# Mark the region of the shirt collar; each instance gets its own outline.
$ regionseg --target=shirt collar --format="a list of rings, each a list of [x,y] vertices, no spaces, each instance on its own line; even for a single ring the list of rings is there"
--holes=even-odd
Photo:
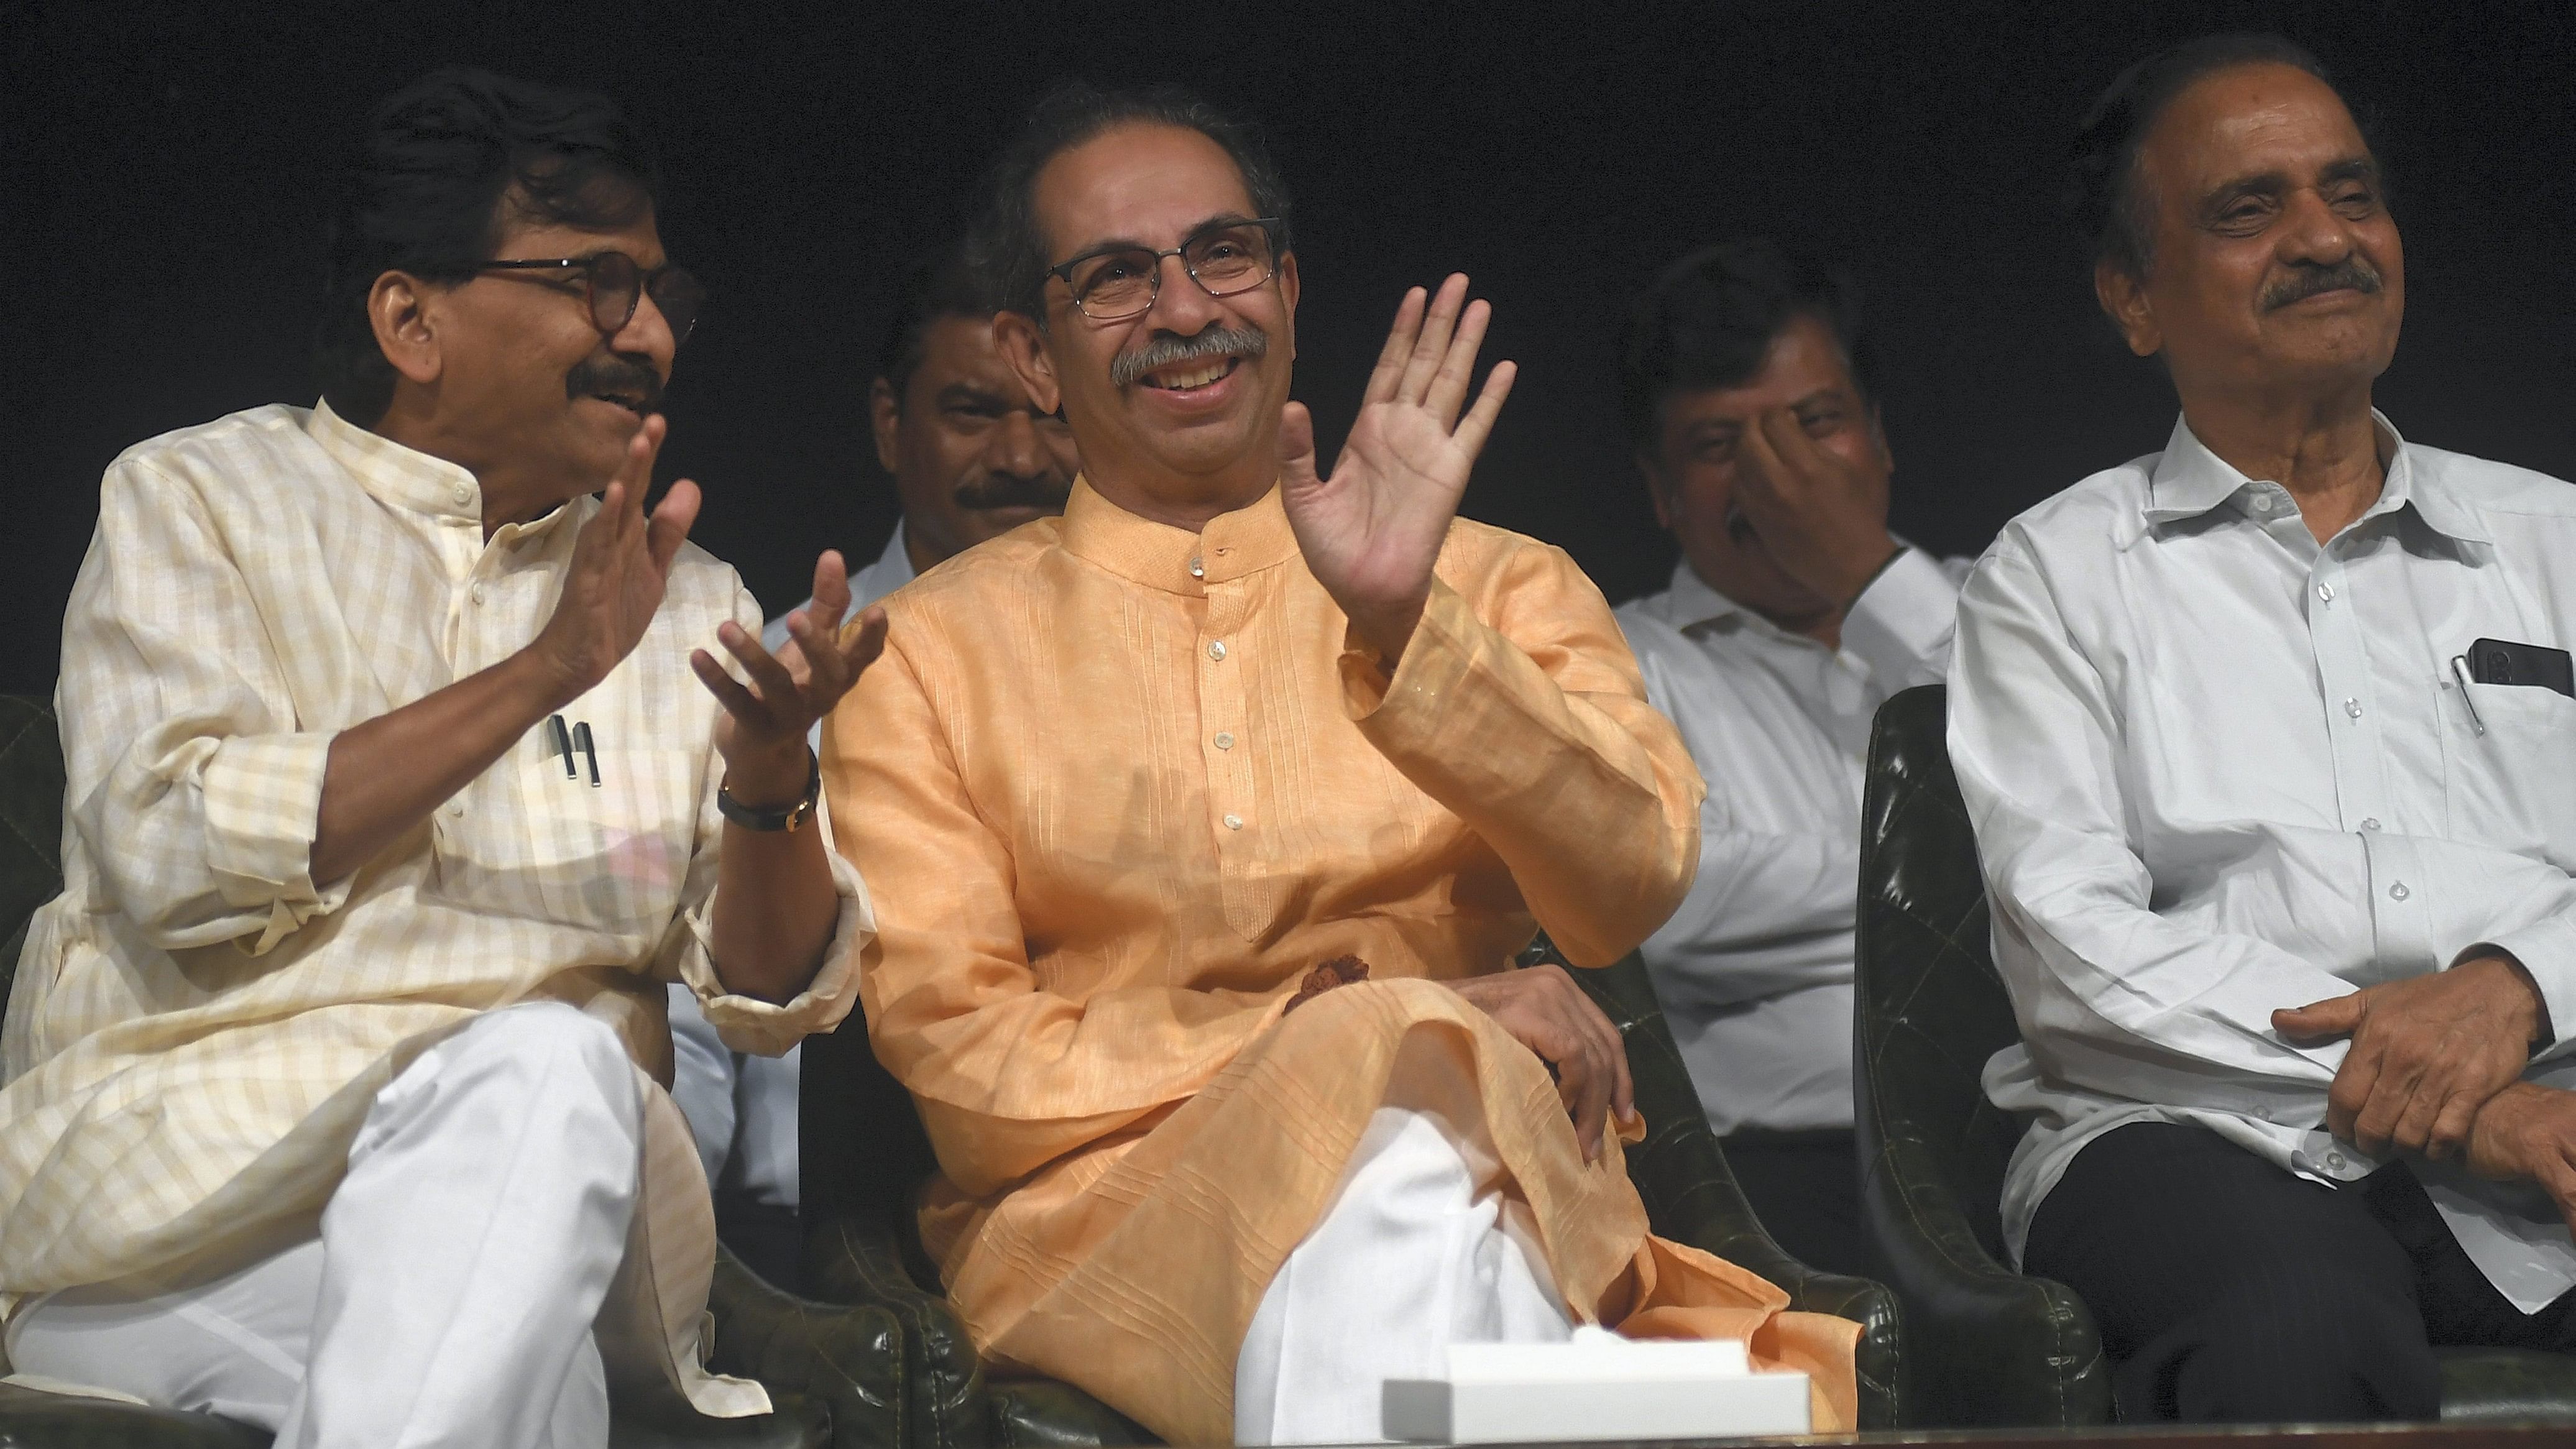
[[[2144,516],[2148,524],[2163,524],[2202,516],[2257,484],[2204,445],[2180,417],[2150,477]],[[2429,528],[2456,540],[2484,543],[2492,540],[2477,512],[2443,483],[2439,468],[2424,466],[2418,450],[2410,448],[2385,416],[2374,409],[2371,416],[2389,457],[2382,495],[2362,517],[2376,517],[2411,505]]]
[[[884,592],[888,592],[912,581],[917,575],[909,556],[904,520],[899,517],[887,545],[877,560],[866,572],[886,582]]]
[[[1676,564],[1671,585],[1665,596],[1663,612],[1667,622],[1677,629],[1685,630],[1735,615],[1757,618],[1735,601],[1713,588],[1698,575],[1686,558]]]
[[[1203,595],[1207,586],[1229,582],[1284,562],[1297,554],[1296,542],[1276,485],[1249,506],[1215,517],[1198,533],[1141,518],[1104,498],[1083,477],[1077,477],[1068,500],[1060,536],[1065,550],[1128,580],[1175,594]]]
[[[480,527],[483,517],[480,487],[473,474],[463,467],[413,449],[343,420],[326,400],[318,401],[306,420],[306,433],[372,496],[390,506],[436,518],[469,521]]]

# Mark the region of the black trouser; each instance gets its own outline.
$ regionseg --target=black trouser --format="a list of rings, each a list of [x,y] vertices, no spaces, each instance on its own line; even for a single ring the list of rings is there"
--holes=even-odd
[[[2092,1309],[2114,1367],[2114,1390],[2123,1418],[2266,1423],[2438,1419],[2441,1400],[2434,1346],[2494,1346],[2576,1351],[2576,1293],[2525,1316],[2497,1291],[2461,1249],[2411,1170],[2397,1163],[2340,1189],[2302,1179],[2196,1125],[2142,1122],[2116,1129],[2084,1147],[2034,1216],[2023,1257],[2026,1271],[2065,1283]]]
[[[747,1268],[773,1286],[792,1293],[801,1291],[801,1232],[798,1208],[759,1201],[740,1188],[718,1187],[713,1196],[719,1238]]]
[[[1868,1268],[1859,1221],[1858,1164],[1853,1130],[1842,1129],[1778,1132],[1744,1128],[1722,1140],[1726,1160],[1762,1225],[1781,1248],[1811,1268],[1840,1274],[1867,1275]]]

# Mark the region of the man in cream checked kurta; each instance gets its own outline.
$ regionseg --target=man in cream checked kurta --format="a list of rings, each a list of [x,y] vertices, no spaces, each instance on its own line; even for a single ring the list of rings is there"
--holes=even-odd
[[[700,1326],[714,1243],[706,1187],[667,1082],[664,980],[684,980],[736,1047],[775,1053],[846,1014],[870,911],[859,880],[811,821],[818,775],[803,736],[877,651],[879,616],[831,640],[849,594],[837,555],[818,562],[814,606],[780,658],[758,647],[759,609],[729,568],[684,542],[700,496],[683,481],[648,515],[642,502],[664,426],[653,410],[701,293],[662,257],[647,165],[612,105],[472,72],[434,73],[379,110],[338,222],[316,408],[263,407],[136,446],[107,471],[97,534],[68,608],[58,700],[69,772],[63,894],[33,920],[0,1045],[0,1265],[10,1365],[23,1380],[94,1388],[277,1429],[280,1445],[603,1445],[612,1386],[659,1377],[720,1417],[764,1412],[762,1389],[703,1371]],[[700,646],[723,645],[748,686]]]

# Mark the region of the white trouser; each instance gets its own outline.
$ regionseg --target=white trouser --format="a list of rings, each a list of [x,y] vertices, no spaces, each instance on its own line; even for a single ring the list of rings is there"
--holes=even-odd
[[[348,1171],[311,1237],[223,1276],[174,1286],[133,1281],[56,1293],[19,1315],[8,1336],[15,1371],[120,1391],[161,1407],[208,1411],[277,1431],[279,1449],[319,1446],[517,1446],[595,1449],[608,1439],[607,1384],[590,1328],[623,1255],[640,1165],[641,1109],[633,1068],[612,1029],[565,1004],[542,1001],[488,1013],[426,1052],[380,1092],[350,1150]]]
[[[1234,1438],[1243,1445],[1379,1442],[1382,1384],[1388,1378],[1441,1376],[1444,1348],[1455,1342],[1565,1342],[1572,1327],[1528,1217],[1497,1163],[1464,1138],[1437,1111],[1390,1105],[1376,1110],[1322,1219],[1289,1255],[1263,1296],[1237,1357]]]

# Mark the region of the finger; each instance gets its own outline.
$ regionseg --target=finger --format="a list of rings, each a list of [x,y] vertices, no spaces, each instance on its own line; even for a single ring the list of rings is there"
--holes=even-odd
[[[837,550],[826,550],[817,558],[810,597],[814,603],[805,611],[820,628],[826,631],[837,630],[851,601],[845,562]]]
[[[1830,457],[1807,431],[1804,422],[1791,407],[1768,410],[1760,416],[1755,430],[1762,434],[1771,454],[1781,462],[1788,487],[1807,487],[1819,482],[1832,465]]]
[[[1284,494],[1291,496],[1314,487],[1319,481],[1313,425],[1310,412],[1302,403],[1288,402],[1282,408],[1280,435],[1281,458],[1280,477]]]
[[[1419,286],[1408,289],[1401,303],[1387,341],[1373,369],[1363,393],[1362,405],[1393,400],[1418,337],[1428,294]]]
[[[888,617],[882,607],[872,605],[861,614],[853,626],[845,631],[838,653],[848,681],[852,682],[882,654],[889,632]]]
[[[1422,403],[1445,357],[1449,343],[1465,301],[1467,278],[1460,272],[1447,278],[1432,297],[1420,333],[1406,360],[1394,400],[1403,403]]]
[[[2428,1073],[2410,1094],[2397,1114],[2389,1133],[2389,1140],[2398,1147],[2410,1151],[2425,1151],[2429,1144],[2435,1124],[2453,1098],[2463,1094],[2450,1088],[2447,1082],[2436,1082]]]
[[[1459,423],[1452,437],[1471,463],[1482,451],[1517,376],[1516,363],[1506,360],[1495,364],[1475,405]]]
[[[2377,1154],[2385,1150],[2420,1081],[2420,1072],[2398,1064],[2384,1064],[2380,1074],[2373,1084],[2367,1100],[2355,1118],[2352,1140],[2366,1152]]]
[[[675,483],[651,515],[647,540],[657,571],[666,574],[693,525],[702,505],[702,494],[693,482],[683,479]]]
[[[1597,1157],[1605,1124],[1608,1096],[1605,1066],[1598,1059],[1597,1044],[1588,1041],[1580,1029],[1553,1011],[1549,1025],[1550,1050],[1544,1054],[1558,1067],[1559,1096],[1568,1114],[1586,1162]]]
[[[1467,397],[1478,352],[1490,324],[1491,306],[1480,298],[1467,304],[1425,395],[1425,405],[1432,410],[1444,428],[1451,427]]]
[[[750,678],[753,691],[764,703],[775,704],[794,697],[798,689],[792,674],[751,632],[730,621],[718,625],[717,637],[720,644],[739,661]]]
[[[2329,1089],[2327,1122],[2331,1133],[2346,1140],[2354,1140],[2355,1120],[2370,1098],[2380,1069],[2377,1050],[2365,1051],[2358,1045],[2347,1054]]]
[[[738,720],[754,724],[767,724],[767,709],[743,685],[733,679],[706,649],[692,650],[690,658],[691,668],[703,685],[716,697],[723,708]]]
[[[631,528],[641,521],[643,501],[649,491],[652,472],[661,442],[667,431],[667,422],[657,414],[648,416],[630,439],[611,482],[622,486],[621,507],[615,510],[620,532]]]
[[[2473,1131],[2476,1118],[2485,1101],[2473,1093],[2454,1093],[2443,1106],[2429,1131],[2425,1152],[2436,1160],[2448,1159],[2465,1148]]]
[[[2363,1017],[2363,995],[2357,992],[2295,1008],[2276,1010],[2271,1017],[2274,1028],[2285,1036],[2298,1041],[2319,1041],[2349,1034],[2357,1030]]]
[[[1746,511],[1765,516],[1775,516],[1786,501],[1788,487],[1784,481],[1789,470],[1758,417],[1751,425],[1743,428],[1738,437],[1738,466],[1734,493]]]

